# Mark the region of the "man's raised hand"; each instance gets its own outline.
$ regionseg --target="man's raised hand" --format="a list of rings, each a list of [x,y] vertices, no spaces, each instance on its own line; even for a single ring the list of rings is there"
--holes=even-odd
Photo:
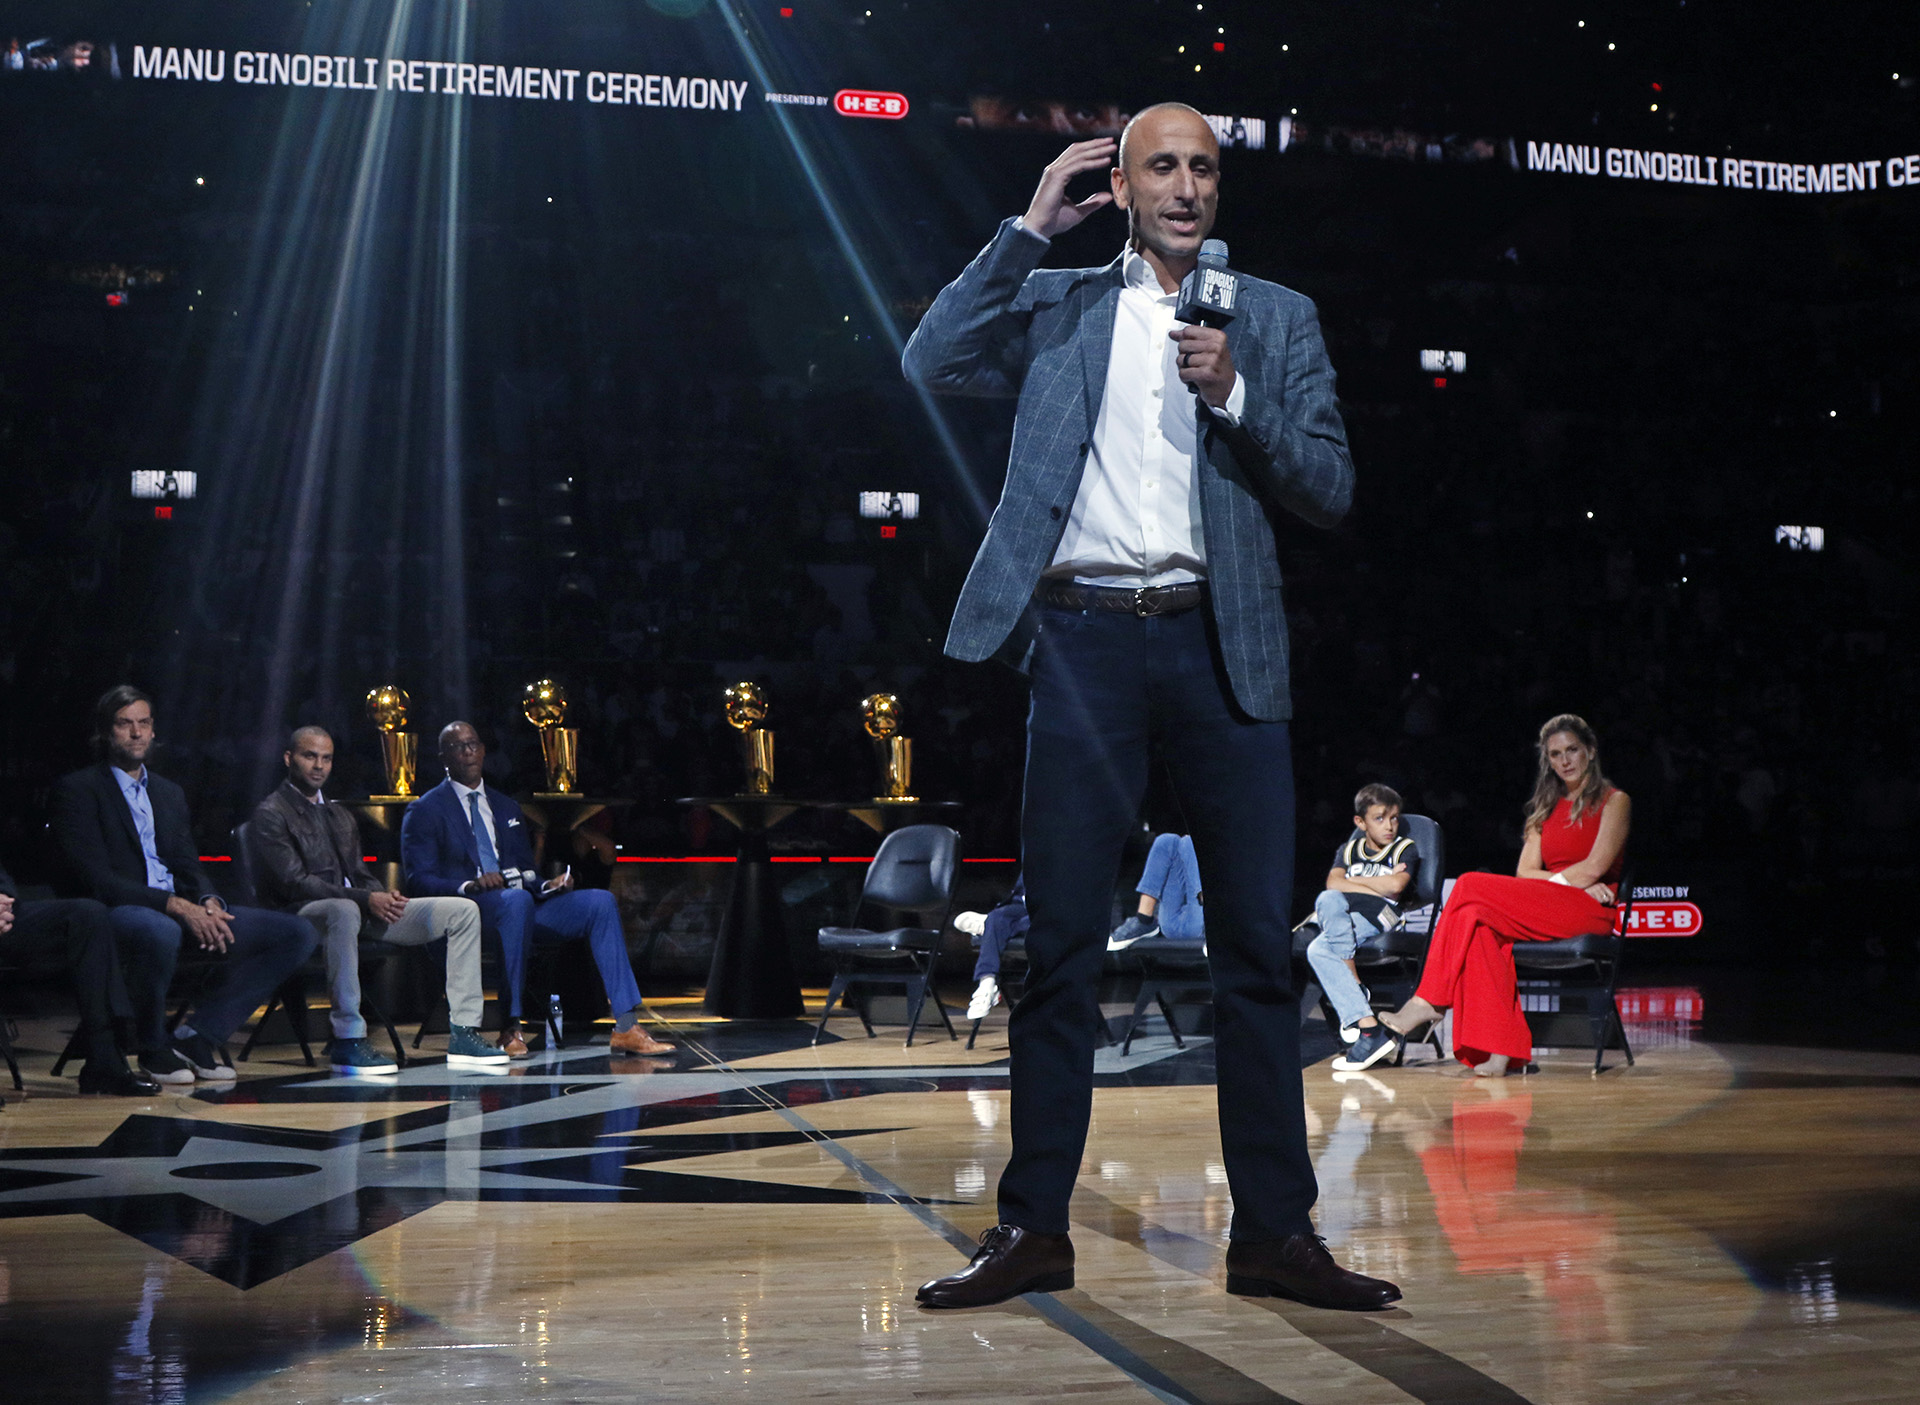
[[[1111,137],[1073,143],[1045,169],[1032,201],[1023,218],[1024,228],[1048,239],[1073,228],[1095,211],[1111,203],[1114,197],[1110,191],[1099,191],[1075,203],[1067,199],[1067,188],[1073,179],[1085,173],[1111,169],[1118,143]]]

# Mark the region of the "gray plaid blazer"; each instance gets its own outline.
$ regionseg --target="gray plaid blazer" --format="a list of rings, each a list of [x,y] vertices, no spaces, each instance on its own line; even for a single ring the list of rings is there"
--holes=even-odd
[[[907,378],[937,393],[1019,398],[1008,469],[1001,497],[958,601],[944,652],[966,662],[998,657],[1023,663],[1034,636],[1031,594],[1054,555],[1081,481],[1103,392],[1122,275],[1120,259],[1101,269],[1036,270],[1049,244],[1007,222],[965,270],[937,296],[902,354]],[[1241,313],[1227,330],[1234,363],[1247,388],[1245,411],[1237,428],[1208,415],[1198,473],[1211,602],[1235,699],[1254,719],[1290,719],[1289,649],[1272,515],[1282,508],[1316,526],[1333,527],[1350,508],[1354,474],[1316,311],[1311,300],[1282,286],[1241,275]]]

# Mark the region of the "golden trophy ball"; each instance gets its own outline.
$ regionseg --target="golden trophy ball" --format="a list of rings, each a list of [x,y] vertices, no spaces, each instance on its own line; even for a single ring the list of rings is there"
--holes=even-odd
[[[723,694],[727,723],[741,734],[746,787],[745,794],[763,795],[772,793],[774,778],[774,733],[760,726],[768,716],[769,702],[764,691],[752,682],[741,682],[728,687]]]
[[[900,734],[904,713],[897,697],[889,693],[875,693],[862,700],[861,709],[864,728],[875,743],[884,793],[873,798],[882,802],[909,802],[917,799],[911,793],[912,739]]]
[[[570,704],[564,687],[552,679],[539,679],[528,684],[523,693],[523,714],[538,731],[546,774],[548,795],[566,795],[575,793],[578,786],[579,729],[564,726]]]
[[[387,795],[396,798],[412,798],[416,793],[414,787],[417,774],[417,735],[404,730],[409,719],[410,698],[406,691],[393,684],[384,684],[369,690],[366,701],[367,714],[380,733]]]

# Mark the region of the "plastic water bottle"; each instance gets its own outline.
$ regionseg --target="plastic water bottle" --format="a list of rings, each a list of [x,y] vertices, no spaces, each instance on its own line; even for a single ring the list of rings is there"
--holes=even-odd
[[[561,1046],[563,1041],[563,1010],[559,993],[551,993],[549,999],[548,1025],[551,1044],[556,1048]]]

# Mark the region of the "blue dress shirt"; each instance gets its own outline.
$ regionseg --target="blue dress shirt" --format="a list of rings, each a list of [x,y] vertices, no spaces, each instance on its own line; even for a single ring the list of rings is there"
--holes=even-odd
[[[175,880],[169,869],[157,855],[155,823],[148,788],[148,774],[143,766],[137,777],[130,776],[118,767],[111,768],[131,812],[146,862],[148,886],[171,893],[175,891]]]

